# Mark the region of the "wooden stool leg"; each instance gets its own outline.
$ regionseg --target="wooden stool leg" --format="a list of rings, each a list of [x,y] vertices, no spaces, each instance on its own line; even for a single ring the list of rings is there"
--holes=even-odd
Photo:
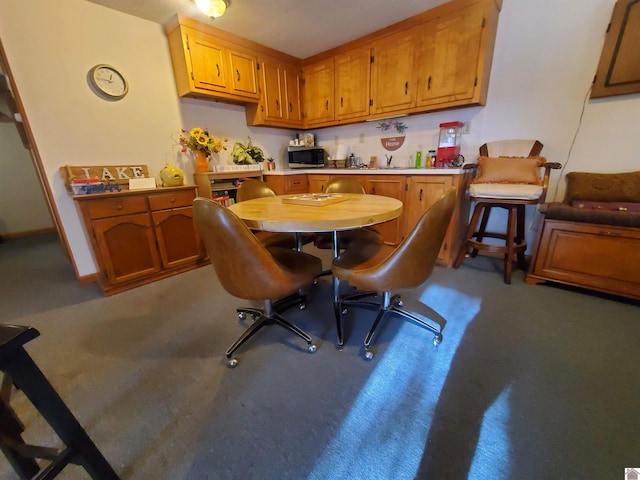
[[[118,476],[57,393],[23,347],[17,347],[3,360],[3,367],[13,380],[16,386],[22,390],[25,395],[65,444],[70,455],[68,461],[82,465],[93,480],[119,480]],[[67,463],[62,463],[61,468]]]
[[[525,245],[525,248],[518,249],[517,256],[517,261],[518,267],[522,270],[526,272],[528,266],[526,261],[525,254],[526,247],[525,238],[525,205],[517,205],[517,236],[515,241],[519,245]]]
[[[483,206],[481,203],[477,203],[474,209],[474,211],[466,232],[461,248],[453,266],[455,268],[459,268],[462,264],[466,255],[468,252],[468,241],[472,239],[474,235],[475,231],[480,215],[483,210]]]
[[[514,255],[514,251],[517,221],[517,206],[512,206],[508,208],[508,221],[506,237],[506,252],[504,258],[504,282],[507,284],[511,284],[511,280],[512,264]]]
[[[39,465],[33,458],[24,456],[20,450],[26,445],[22,437],[24,427],[11,408],[6,404],[4,400],[0,399],[0,449],[21,479],[30,479],[39,473],[40,469]]]

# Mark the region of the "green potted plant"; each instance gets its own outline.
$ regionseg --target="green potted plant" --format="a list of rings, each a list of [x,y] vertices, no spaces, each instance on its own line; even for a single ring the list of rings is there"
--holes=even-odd
[[[265,160],[263,149],[252,144],[251,137],[248,137],[248,142],[246,145],[239,142],[235,143],[231,152],[234,163],[243,165],[260,163]]]

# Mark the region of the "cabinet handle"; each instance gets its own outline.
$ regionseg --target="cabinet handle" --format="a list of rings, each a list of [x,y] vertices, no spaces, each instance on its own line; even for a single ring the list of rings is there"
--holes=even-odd
[[[276,110],[280,111],[278,110],[280,110],[279,101],[277,98],[275,102],[276,106]]]
[[[409,94],[408,93],[408,82],[409,81],[405,82],[405,95]]]
[[[175,198],[171,198],[170,201],[171,203],[175,203],[176,199],[175,201]]]
[[[372,187],[371,192],[371,194],[375,194],[376,190],[375,192],[375,187]]]
[[[422,200],[423,193],[423,189],[420,189],[419,198],[420,203]]]
[[[217,74],[218,78],[219,76],[220,78],[221,72],[219,64],[216,64]]]
[[[236,70],[237,76],[237,80],[239,83],[241,78],[240,73],[238,69]]]
[[[295,181],[291,183],[294,185],[298,185],[302,182],[299,181]]]
[[[123,207],[120,203],[117,207],[117,210],[122,210],[123,208]]]
[[[261,112],[264,112],[264,106],[262,105],[259,107],[261,108]]]
[[[289,102],[289,111],[291,114],[292,110],[292,104],[293,103]]]
[[[329,104],[328,98],[325,103],[325,108],[328,112]]]
[[[340,107],[343,108],[343,97],[341,97],[340,100]]]
[[[431,86],[431,78],[432,80],[431,74],[428,78],[428,90],[430,90]]]

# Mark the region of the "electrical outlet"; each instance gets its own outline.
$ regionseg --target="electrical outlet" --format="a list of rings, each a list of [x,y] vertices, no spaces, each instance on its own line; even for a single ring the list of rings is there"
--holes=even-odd
[[[471,121],[466,121],[468,122],[464,122],[463,127],[462,134],[470,134],[471,128]]]

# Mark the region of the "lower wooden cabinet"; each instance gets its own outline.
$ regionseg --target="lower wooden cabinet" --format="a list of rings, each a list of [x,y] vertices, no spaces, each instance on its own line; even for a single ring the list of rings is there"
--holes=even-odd
[[[456,186],[458,200],[438,257],[438,263],[451,267],[460,248],[469,218],[469,202],[465,194],[466,187],[465,183],[466,177],[462,175],[417,175],[407,177],[407,190],[405,198],[405,218],[404,233],[408,234],[424,213],[429,208],[441,197],[450,186]]]
[[[307,174],[294,174],[292,175],[269,175],[264,177],[265,181],[274,192],[279,195],[290,194],[305,193],[309,192],[308,178]]]
[[[406,177],[403,175],[365,175],[362,183],[364,184],[366,192],[370,194],[380,195],[395,198],[405,203],[405,193]],[[403,228],[406,206],[400,217],[375,226],[380,231],[383,241],[388,244],[395,245],[399,244],[403,238]]]
[[[457,190],[457,200],[455,209],[438,257],[438,264],[448,267],[452,267],[463,240],[469,219],[470,203],[466,194],[467,184],[470,179],[469,174],[455,173],[445,173],[412,175],[396,174],[366,174],[355,173],[347,175],[356,177],[365,187],[367,193],[387,196],[399,199],[403,202],[403,214],[398,218],[375,226],[380,230],[384,242],[393,245],[399,244],[415,225],[424,212],[437,201],[444,192],[451,186],[455,186]],[[309,193],[320,193],[324,191],[324,185],[332,178],[341,174],[313,174],[308,174]],[[266,175],[267,181],[272,177]]]
[[[195,197],[195,187],[188,186],[139,191],[76,196],[74,198],[80,208],[86,230],[89,235],[96,260],[99,268],[98,281],[104,293],[110,295],[191,269],[205,263],[204,251],[192,222],[192,204]]]

